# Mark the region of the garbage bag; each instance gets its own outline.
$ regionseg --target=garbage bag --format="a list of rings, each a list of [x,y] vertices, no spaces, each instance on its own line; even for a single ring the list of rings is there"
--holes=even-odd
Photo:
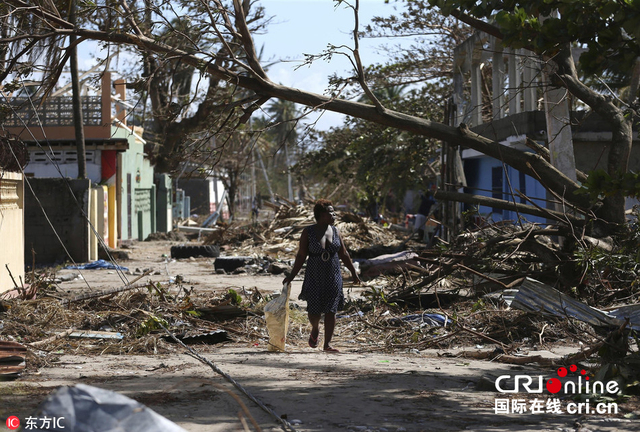
[[[140,403],[121,394],[108,390],[82,384],[78,384],[72,387],[61,386],[47,398],[39,408],[37,412],[31,419],[37,419],[31,424],[27,423],[24,429],[36,431],[76,432],[120,432],[125,431],[148,432],[186,432],[184,429]]]
[[[264,309],[269,339],[268,351],[285,352],[285,344],[289,321],[289,298],[291,290],[291,284],[287,283],[283,287],[281,294],[276,298],[267,303]]]

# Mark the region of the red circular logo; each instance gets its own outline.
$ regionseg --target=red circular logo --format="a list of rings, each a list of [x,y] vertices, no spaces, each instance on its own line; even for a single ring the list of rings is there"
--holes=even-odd
[[[14,430],[19,428],[20,426],[20,421],[18,417],[14,416],[10,416],[6,421],[6,425],[10,430]]]
[[[549,392],[554,394],[559,392],[560,391],[562,387],[562,383],[558,379],[554,378],[550,379],[546,382],[546,387]]]

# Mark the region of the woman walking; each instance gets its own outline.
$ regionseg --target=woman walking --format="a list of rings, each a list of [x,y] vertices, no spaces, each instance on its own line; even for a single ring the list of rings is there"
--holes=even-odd
[[[344,263],[351,273],[355,283],[361,282],[335,224],[335,212],[331,201],[321,199],[317,201],[314,207],[314,216],[316,220],[316,224],[304,229],[301,235],[299,247],[291,274],[285,278],[284,283],[290,283],[298,273],[309,256],[300,299],[307,301],[307,307],[308,317],[312,327],[308,343],[313,348],[318,347],[319,333],[319,324],[323,313],[325,326],[324,351],[329,352],[339,352],[330,345],[335,327],[335,317],[337,310],[341,309],[344,303],[344,299],[340,260]]]

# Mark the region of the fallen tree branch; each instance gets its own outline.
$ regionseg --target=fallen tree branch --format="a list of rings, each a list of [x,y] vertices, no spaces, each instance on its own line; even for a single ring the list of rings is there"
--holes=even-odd
[[[87,294],[75,297],[71,299],[65,299],[61,302],[64,304],[68,304],[74,302],[106,296],[111,294],[118,293],[137,288],[141,288],[147,285],[134,285],[134,283],[153,272],[153,269],[149,269],[141,275],[137,277],[132,281],[126,285],[122,287],[110,290],[103,291],[96,293]]]
[[[496,354],[495,350],[491,351],[464,351],[458,355],[460,357],[481,360],[491,359],[491,361],[495,361],[503,363],[519,365],[523,365],[531,363],[536,363],[543,366],[557,366],[556,360],[543,357],[541,355],[527,356],[517,356],[502,354]]]
[[[76,329],[72,328],[57,334],[45,339],[38,341],[25,344],[31,347],[36,348],[43,346],[62,338],[66,337],[75,331]]]
[[[443,336],[434,340],[425,341],[426,345],[422,348],[426,348],[437,343],[439,343],[445,340],[455,336],[460,333],[460,330],[457,330],[453,332]]]
[[[75,35],[88,39],[132,46],[142,50],[179,57],[184,64],[192,66],[216,79],[223,80],[265,96],[275,97],[317,109],[323,109],[340,113],[412,133],[461,145],[502,161],[520,171],[533,176],[535,171],[545,179],[545,187],[564,192],[568,199],[581,207],[588,208],[590,204],[588,197],[573,194],[580,186],[538,155],[506,146],[473,132],[465,125],[454,127],[422,118],[391,110],[380,111],[377,106],[317,94],[277,84],[264,78],[256,64],[241,72],[236,72],[215,63],[216,55],[205,51],[192,53],[133,32],[105,31],[74,27],[69,23],[56,17],[51,17],[38,7],[38,10],[22,10],[23,14],[36,14],[46,20],[55,20],[57,26],[50,30],[61,36]],[[5,2],[18,8],[29,8],[31,4],[22,0],[8,0]],[[237,13],[235,27],[242,31],[246,24],[241,22],[245,17]],[[253,45],[247,40],[243,40],[245,49],[250,51]],[[248,57],[256,58],[249,52]]]
[[[497,284],[501,286],[506,289],[508,288],[507,285],[500,281],[496,279],[477,271],[471,268],[465,266],[461,264],[456,264],[455,267],[459,269],[467,271],[476,275],[489,281]]]
[[[481,338],[498,345],[503,349],[506,353],[507,349],[503,343],[484,334],[471,329],[464,326],[459,323],[458,324],[459,328],[460,326],[461,331],[465,331],[474,335]]]
[[[560,222],[566,223],[568,219],[576,225],[585,223],[585,221],[574,216],[551,210],[542,211],[534,206],[506,201],[498,199],[479,195],[439,190],[434,194],[437,200],[462,202],[464,203],[482,205],[510,211],[514,211],[540,217],[547,218],[551,215]]]
[[[550,162],[550,151],[545,147],[539,144],[530,138],[527,137],[525,141],[525,145],[533,150],[547,161]],[[576,174],[577,180],[584,183],[588,177],[585,173],[580,170],[576,169]]]

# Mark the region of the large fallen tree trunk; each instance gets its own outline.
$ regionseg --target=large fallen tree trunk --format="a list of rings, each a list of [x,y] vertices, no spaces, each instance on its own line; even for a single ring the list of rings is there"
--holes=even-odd
[[[333,111],[430,138],[441,140],[473,149],[499,160],[540,181],[543,185],[568,201],[582,208],[590,208],[588,196],[573,194],[580,186],[558,170],[538,154],[524,152],[501,144],[472,132],[464,124],[456,127],[380,107],[305,91],[277,84],[268,78],[256,58],[253,43],[242,16],[236,16],[236,22],[248,59],[248,64],[242,64],[246,71],[240,72],[228,69],[216,63],[217,54],[205,51],[189,52],[147,36],[138,30],[115,30],[103,31],[75,26],[44,8],[33,7],[23,0],[6,0],[16,8],[15,12],[32,17],[37,16],[49,25],[46,33],[18,37],[37,40],[52,36],[78,36],[80,41],[95,40],[130,46],[139,50],[170,56],[210,76],[252,91],[263,98],[260,103],[274,97],[318,109]],[[0,74],[0,81],[7,75],[8,71]],[[250,115],[251,109],[244,107],[245,111]],[[234,5],[238,6],[238,0],[234,0]]]
[[[188,52],[171,42],[165,43],[137,25],[133,14],[127,16],[126,25],[104,31],[88,23],[75,26],[69,22],[50,4],[45,7],[39,7],[23,0],[5,0],[6,5],[11,5],[9,13],[17,19],[28,18],[43,25],[1,40],[2,45],[31,44],[53,37],[60,38],[75,35],[79,37],[78,43],[88,40],[102,41],[130,47],[144,53],[154,53],[190,66],[216,80],[255,92],[255,94],[242,99],[248,102],[243,105],[237,101],[228,108],[243,111],[242,119],[246,121],[254,110],[273,97],[301,104],[315,109],[333,111],[430,138],[441,140],[475,150],[497,159],[540,182],[548,190],[579,208],[591,209],[588,195],[573,193],[581,187],[550,164],[543,156],[518,150],[474,133],[464,124],[456,127],[388,109],[379,105],[371,105],[339,98],[334,95],[327,96],[280,85],[270,80],[260,64],[242,8],[250,3],[233,0],[233,10],[223,7],[221,2],[213,2],[219,5],[217,10],[227,21],[212,21],[210,31],[222,35],[218,26],[223,26],[231,41],[222,40],[223,45],[230,43],[243,49],[244,56],[232,56],[231,63],[239,67],[233,70],[220,64],[224,51],[216,51],[208,47],[190,46]],[[569,50],[556,60],[561,67],[556,81],[565,83],[566,87],[611,122],[615,137],[609,160],[609,171],[612,175],[616,167],[626,172],[631,141],[630,129],[620,109],[609,99],[588,88],[579,80]],[[603,206],[601,218],[609,222],[624,223],[624,197],[618,194],[604,199],[611,205]],[[8,67],[0,71],[1,82],[17,69],[17,57],[9,59]],[[496,37],[502,37],[495,27],[477,20],[473,23]],[[62,69],[63,61],[48,66],[58,75]],[[149,2],[146,8],[151,8],[155,2]],[[29,47],[19,54],[28,53]]]
[[[579,225],[584,224],[585,220],[577,217],[573,215],[520,203],[511,202],[503,200],[479,195],[440,190],[436,192],[435,197],[437,200],[462,202],[464,203],[482,205],[505,210],[517,212],[545,218],[550,218],[560,222],[569,223]]]

